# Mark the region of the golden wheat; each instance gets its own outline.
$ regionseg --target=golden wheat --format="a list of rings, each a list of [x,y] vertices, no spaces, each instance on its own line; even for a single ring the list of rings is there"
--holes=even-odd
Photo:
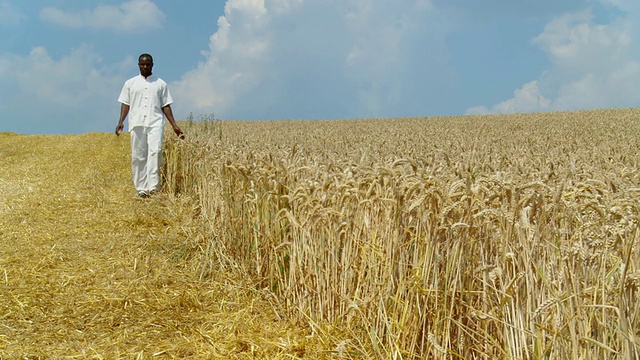
[[[640,212],[638,158],[639,138],[637,108],[545,114],[328,121],[214,122],[184,124],[190,135],[189,142],[168,141],[165,174],[168,190],[194,195],[199,201],[201,215],[210,223],[203,272],[214,266],[241,268],[256,279],[256,286],[270,289],[291,315],[314,324],[331,324],[348,330],[348,338],[335,340],[341,356],[388,359],[455,358],[494,358],[517,359],[567,358],[630,359],[639,356],[640,305],[637,285],[640,257],[637,246]]]

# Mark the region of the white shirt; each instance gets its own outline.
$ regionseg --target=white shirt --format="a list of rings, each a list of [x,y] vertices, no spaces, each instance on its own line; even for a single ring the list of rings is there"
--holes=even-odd
[[[163,80],[152,75],[145,79],[141,74],[126,81],[118,99],[119,102],[131,107],[128,114],[129,126],[129,131],[138,126],[151,127],[160,126],[164,126],[165,117],[162,108],[173,103],[167,84]]]

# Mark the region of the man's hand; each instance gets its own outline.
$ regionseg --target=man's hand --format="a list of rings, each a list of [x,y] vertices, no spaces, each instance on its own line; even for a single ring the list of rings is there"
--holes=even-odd
[[[124,125],[123,123],[119,123],[116,128],[115,131],[116,136],[119,136],[122,131],[123,131]]]
[[[176,135],[181,139],[185,139],[185,135],[177,124],[173,116],[172,110],[170,105],[167,105],[162,108],[163,112],[167,120],[168,120],[172,127]]]
[[[173,129],[175,133],[178,137],[178,138],[183,140],[185,139],[185,135],[180,128],[176,125]]]
[[[129,112],[130,106],[126,104],[122,103],[121,106],[121,112],[118,124],[115,130],[116,137],[117,135],[118,137],[123,130],[124,128],[124,122]]]

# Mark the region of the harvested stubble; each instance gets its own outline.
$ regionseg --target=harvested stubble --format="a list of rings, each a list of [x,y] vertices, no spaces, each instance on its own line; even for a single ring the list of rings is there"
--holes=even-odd
[[[128,136],[115,137],[111,134],[94,134],[55,136],[21,135],[2,133],[0,137],[0,349],[1,359],[185,359],[265,359],[320,358],[326,356],[319,337],[307,338],[311,330],[297,329],[280,317],[272,299],[255,290],[253,285],[230,273],[217,272],[215,278],[206,282],[200,281],[194,269],[196,242],[201,229],[196,205],[187,198],[160,194],[144,201],[134,198],[130,177]]]
[[[188,122],[189,142],[168,142],[166,172],[172,192],[197,196],[202,215],[209,220],[209,238],[200,245],[205,253],[199,272],[204,275],[219,265],[242,269],[274,292],[291,314],[311,323],[329,322],[350,332],[339,344],[343,356],[386,359],[456,358],[467,359],[633,359],[639,356],[640,303],[639,294],[640,256],[637,248],[640,207],[640,175],[639,168],[640,128],[638,108],[521,115],[326,121],[243,122],[239,121]]]

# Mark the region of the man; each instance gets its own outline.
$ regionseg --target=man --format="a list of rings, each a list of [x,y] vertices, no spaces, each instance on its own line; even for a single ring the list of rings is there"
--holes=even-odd
[[[123,130],[125,117],[129,116],[129,129],[131,136],[131,154],[132,176],[137,196],[145,198],[157,191],[160,183],[160,167],[162,159],[162,147],[164,135],[165,118],[167,119],[178,137],[184,138],[184,134],[177,124],[173,116],[171,106],[173,101],[166,83],[161,79],[152,75],[153,61],[152,55],[147,54],[141,54],[138,63],[140,74],[126,81],[118,99],[121,104],[120,118],[115,133],[118,137]]]

